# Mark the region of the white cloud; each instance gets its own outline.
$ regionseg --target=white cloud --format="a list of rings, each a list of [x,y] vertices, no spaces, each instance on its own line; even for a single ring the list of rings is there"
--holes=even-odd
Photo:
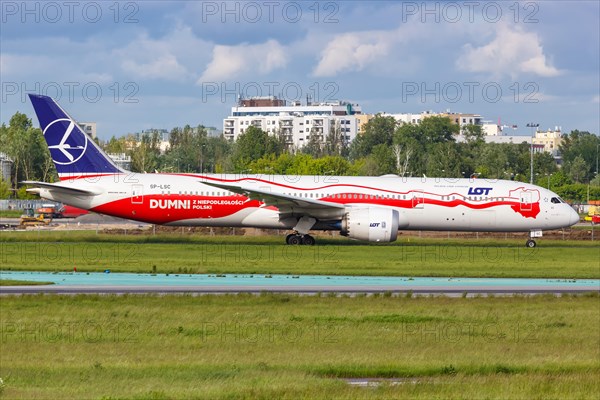
[[[344,72],[350,72],[368,70],[375,75],[382,76],[396,77],[400,74],[413,74],[423,68],[422,61],[431,51],[430,46],[436,47],[440,45],[440,37],[444,38],[449,41],[457,41],[456,36],[464,35],[464,28],[445,24],[436,24],[430,25],[412,21],[398,25],[396,28],[384,30],[353,31],[336,34],[327,39],[327,36],[311,34],[307,36],[313,54],[315,47],[320,50],[318,62],[312,73],[315,77],[332,77]]]
[[[123,47],[112,51],[112,58],[120,60],[120,68],[127,73],[134,75],[134,78],[151,79],[160,79],[170,81],[184,81],[195,78],[193,71],[206,60],[206,55],[210,47],[209,43],[197,38],[188,26],[179,25],[163,37],[156,39],[150,38],[146,32],[143,33]]]
[[[124,60],[121,67],[126,71],[131,73],[137,77],[155,79],[179,80],[189,74],[188,73],[184,66],[179,63],[174,55],[166,53],[145,63],[139,63],[133,60]]]
[[[532,32],[525,32],[517,27],[513,30],[505,25],[499,25],[495,38],[487,44],[479,47],[475,47],[469,43],[463,46],[463,50],[456,62],[456,66],[462,71],[489,73],[496,77],[508,75],[514,78],[519,75],[528,73],[544,77],[551,77],[560,75],[561,71],[552,66],[547,59],[537,34]]]
[[[73,65],[78,65],[74,59],[67,59],[39,54],[33,55],[23,54],[25,55],[1,53],[0,58],[0,67],[5,81],[21,81],[28,80],[33,88],[36,84],[44,85],[62,82],[58,84],[66,89],[65,82],[85,83],[92,82],[103,84],[109,83],[113,81],[113,77],[110,73],[90,72],[86,72],[79,68],[73,67]]]
[[[0,69],[6,80],[6,76],[14,77],[22,75],[40,73],[50,66],[49,63],[53,62],[52,58],[39,55],[13,54],[8,53],[1,53],[0,62]]]
[[[269,40],[264,43],[252,45],[248,44],[242,44],[234,46],[215,45],[212,54],[212,59],[197,82],[199,85],[203,82],[232,79],[244,74],[257,72],[264,75],[271,72],[276,69],[285,67],[287,63],[287,54],[286,49],[275,40]]]
[[[397,31],[374,31],[365,33],[355,32],[347,33],[336,36],[327,45],[321,53],[321,57],[318,64],[313,72],[317,77],[333,76],[340,72],[350,70],[359,71],[363,69],[368,65],[383,57],[388,55],[392,46],[397,39]]]

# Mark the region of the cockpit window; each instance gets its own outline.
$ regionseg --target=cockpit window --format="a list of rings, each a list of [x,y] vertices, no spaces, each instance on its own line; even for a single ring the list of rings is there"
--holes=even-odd
[[[557,204],[563,203],[563,201],[558,197],[553,197],[551,200],[552,203]]]

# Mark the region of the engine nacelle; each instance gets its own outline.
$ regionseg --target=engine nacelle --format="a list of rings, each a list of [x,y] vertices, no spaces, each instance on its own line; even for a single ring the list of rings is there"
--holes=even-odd
[[[365,241],[378,242],[392,242],[397,239],[399,224],[399,214],[397,210],[377,207],[369,207],[367,208],[350,208],[348,212],[343,216],[341,227],[341,234],[351,238]]]

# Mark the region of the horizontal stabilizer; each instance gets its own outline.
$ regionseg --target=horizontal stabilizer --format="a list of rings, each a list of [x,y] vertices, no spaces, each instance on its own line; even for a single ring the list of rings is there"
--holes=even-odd
[[[33,181],[23,181],[22,183],[47,190],[54,191],[77,196],[94,196],[100,194],[100,192],[77,188],[74,188],[70,186],[63,185],[59,183],[49,183]]]

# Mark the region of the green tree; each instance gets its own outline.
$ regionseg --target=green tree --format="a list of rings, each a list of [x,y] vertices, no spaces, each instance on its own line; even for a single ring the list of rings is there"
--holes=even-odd
[[[358,135],[350,145],[350,154],[352,159],[356,159],[365,157],[372,153],[375,146],[380,145],[390,146],[392,144],[397,124],[396,120],[391,116],[383,116],[378,114],[367,122],[364,126],[363,132]]]
[[[204,164],[205,156],[208,161],[207,150],[208,142],[207,133],[205,127],[201,126],[193,128],[188,124],[182,128],[172,128],[169,139],[170,145],[169,149],[164,156],[163,169],[180,172],[199,172],[206,169]]]
[[[588,182],[594,177],[596,170],[596,160],[598,148],[600,144],[600,137],[589,132],[585,131],[573,130],[568,135],[564,135],[559,150],[563,159],[563,164],[568,174],[572,176],[577,175],[580,182]],[[581,158],[583,162],[579,161],[574,164],[577,157]],[[573,172],[569,171],[574,167],[579,170]],[[585,164],[585,172],[583,170]]]
[[[462,176],[461,172],[460,155],[456,143],[452,141],[436,143],[430,147],[427,158],[427,171],[425,175],[435,177],[447,177],[454,178]]]
[[[585,182],[588,176],[589,168],[585,160],[582,156],[578,155],[573,161],[569,163],[568,172],[569,170],[569,175],[573,181],[577,183],[581,183]]]
[[[310,132],[308,143],[307,141],[302,148],[302,152],[310,155],[315,158],[322,157],[325,153],[325,145],[319,135],[314,132]]]
[[[104,151],[108,153],[114,154],[125,153],[127,152],[127,138],[125,137],[116,138],[115,136],[112,136],[110,140],[103,146]]]
[[[437,143],[441,143],[455,140],[454,136],[458,134],[460,128],[457,124],[453,124],[448,117],[432,116],[422,120],[418,127],[420,139],[421,142],[426,145]]]
[[[327,135],[325,147],[325,154],[331,156],[336,156],[347,157],[349,152],[348,142],[347,142],[345,134],[339,124],[334,125],[336,126],[331,126],[330,129],[329,134]]]
[[[279,140],[275,137],[270,135],[259,128],[252,126],[250,126],[244,133],[239,136],[235,144],[235,148],[234,152],[233,161],[234,168],[238,171],[246,170],[251,162],[260,158],[268,154],[272,154],[279,155],[282,150]]]
[[[342,176],[351,174],[351,166],[350,162],[346,159],[340,156],[327,156],[314,160],[315,168],[315,174],[319,175],[336,176]]]
[[[160,145],[160,137],[158,131],[153,132],[142,135],[139,142],[129,153],[132,161],[131,168],[133,172],[152,172],[159,167]]]
[[[39,197],[31,193],[27,192],[27,187],[25,186],[21,186],[15,193],[17,199],[22,200],[26,200],[39,199]]]
[[[583,203],[588,201],[588,192],[590,200],[596,199],[600,199],[600,187],[587,185],[588,184],[569,184],[571,185],[566,185],[556,188],[555,191],[558,195],[567,201],[579,203]]]
[[[12,175],[11,180],[14,185],[23,180],[39,180],[52,181],[56,175],[52,162],[50,158],[50,154],[40,129],[34,128],[30,119],[24,114],[17,112],[11,118],[8,127],[4,125],[0,128],[0,147],[13,161]]]
[[[463,127],[463,134],[465,138],[466,143],[475,144],[481,144],[485,143],[484,134],[483,130],[481,125],[469,124]]]
[[[390,146],[383,144],[378,144],[373,149],[372,153],[367,158],[363,170],[365,175],[377,176],[387,174],[391,174],[396,172],[396,158],[392,149]]]
[[[233,144],[222,135],[215,137],[208,137],[206,141],[206,145],[203,149],[203,156],[204,172],[215,172],[220,173],[233,170],[232,157],[232,152]]]
[[[0,199],[7,199],[11,197],[12,193],[11,187],[10,184],[0,177]]]
[[[393,150],[396,161],[396,168],[399,174],[403,176],[420,176],[426,171],[425,164],[426,149],[421,140],[418,126],[413,124],[405,124],[398,127],[394,135],[393,144]]]

